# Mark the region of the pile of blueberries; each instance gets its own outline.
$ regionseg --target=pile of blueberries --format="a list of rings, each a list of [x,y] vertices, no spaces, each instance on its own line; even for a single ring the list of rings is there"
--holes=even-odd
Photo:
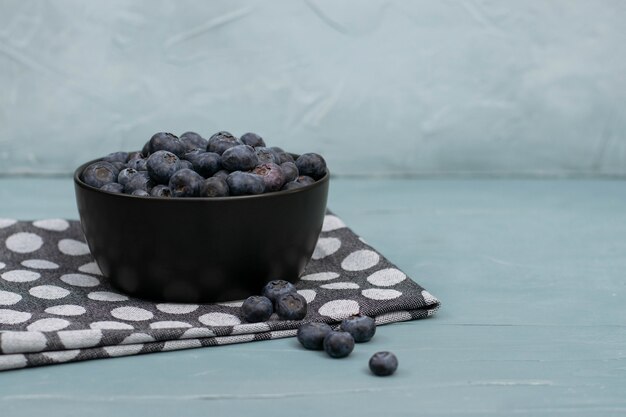
[[[342,358],[348,356],[353,350],[356,343],[368,342],[372,339],[376,331],[375,321],[370,317],[359,314],[343,320],[340,325],[338,331],[334,331],[328,324],[321,322],[305,322],[298,328],[297,339],[306,349],[315,350],[323,350],[330,356],[334,358]],[[247,322],[252,323],[267,321],[275,312],[279,318],[286,320],[300,320],[306,317],[307,309],[307,303],[304,297],[296,292],[296,287],[288,281],[280,280],[274,280],[267,283],[263,289],[263,296],[252,296],[247,298],[242,305],[242,315]],[[376,352],[370,359],[369,368],[376,376],[387,376],[393,374],[398,366],[397,356],[390,352]]]
[[[221,197],[258,194],[300,188],[313,183],[323,177],[327,172],[325,159],[317,153],[305,153],[295,159],[291,154],[278,147],[267,147],[262,137],[254,133],[247,133],[238,138],[227,132],[222,131],[213,135],[207,140],[194,132],[187,132],[178,137],[171,133],[161,132],[154,134],[140,152],[114,152],[89,165],[83,170],[81,178],[86,184],[109,192],[130,194],[137,196],[170,197]]]

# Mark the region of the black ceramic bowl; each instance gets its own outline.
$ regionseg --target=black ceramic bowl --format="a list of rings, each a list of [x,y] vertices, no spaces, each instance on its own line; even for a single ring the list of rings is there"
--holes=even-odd
[[[165,198],[133,196],[106,192],[87,185],[80,178],[82,171],[95,160],[78,167],[74,174],[75,191],[82,228],[90,251],[105,277],[118,289],[133,296],[160,301],[201,303],[241,299],[260,293],[265,283],[273,279],[283,279],[295,283],[302,273],[314,250],[324,220],[329,184],[329,173],[313,184],[298,189],[257,195],[215,198]]]

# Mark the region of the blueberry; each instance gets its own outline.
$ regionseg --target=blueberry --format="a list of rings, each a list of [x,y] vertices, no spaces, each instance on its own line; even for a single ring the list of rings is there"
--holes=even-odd
[[[268,320],[273,313],[273,306],[271,301],[267,297],[261,296],[251,296],[245,300],[241,308],[242,313],[245,320],[250,323],[262,322]]]
[[[84,169],[82,175],[82,180],[87,184],[94,187],[99,188],[106,184],[117,181],[118,169],[109,162],[103,161],[99,161],[91,164]]]
[[[257,155],[253,147],[246,145],[239,145],[230,148],[224,151],[221,157],[221,163],[224,168],[230,171],[239,171],[237,170],[245,171],[253,169],[259,162]]]
[[[144,157],[140,151],[134,151],[129,153],[128,154],[127,162],[129,162],[135,159],[140,159]]]
[[[150,196],[150,195],[147,191],[140,189],[135,189],[131,194],[131,195],[136,196]]]
[[[117,161],[113,161],[115,162],[111,162],[111,163],[116,169],[118,173],[123,169],[127,168],[126,163],[125,163]]]
[[[298,170],[294,162],[285,162],[280,165],[285,176],[285,182],[289,182],[294,181],[298,178],[299,174]]]
[[[191,161],[194,170],[201,175],[206,178],[213,176],[215,173],[221,169],[221,157],[217,153],[209,152],[204,152],[195,156]]]
[[[369,367],[372,372],[373,373],[378,376],[388,376],[394,373],[398,366],[398,362],[397,358],[393,353],[385,351],[375,353],[370,359],[369,362]]]
[[[307,302],[304,297],[296,292],[285,294],[283,294],[277,297],[275,301],[276,314],[282,319],[287,320],[301,320],[307,315]]]
[[[304,185],[309,185],[315,183],[315,180],[312,178],[308,176],[304,175],[300,175],[297,179],[296,181]]]
[[[118,183],[108,183],[99,188],[102,190],[114,193],[122,193],[124,189],[124,186]]]
[[[236,196],[239,195],[243,195],[260,194],[264,192],[265,186],[262,178],[258,175],[251,173],[239,171],[236,171],[229,174],[226,180],[229,188],[230,195]]]
[[[220,177],[225,179],[229,176],[230,172],[227,170],[222,169],[222,170],[217,171],[214,175],[213,173],[213,177]]]
[[[280,152],[279,154],[278,152],[279,164],[283,164],[287,162],[291,162],[295,163],[295,160],[292,155],[286,152]]]
[[[347,332],[337,332],[333,331],[326,336],[323,341],[323,348],[328,355],[334,358],[342,358],[347,356],[354,350],[355,342],[351,334]]]
[[[240,139],[242,143],[253,147],[264,147],[266,146],[264,141],[262,137],[254,133],[249,132],[242,135]]]
[[[204,180],[204,178],[194,171],[190,169],[185,168],[175,172],[171,177],[169,181],[169,187],[173,197],[192,197],[197,196],[201,185]]]
[[[185,149],[186,150],[191,150],[195,148],[199,148],[206,149],[207,145],[208,145],[208,141],[202,137],[202,136],[195,132],[189,132],[191,131],[183,133],[180,137],[180,141]]]
[[[160,184],[168,184],[170,177],[179,169],[179,158],[174,154],[168,151],[160,150],[150,155],[147,162],[147,170],[152,180]]]
[[[262,177],[265,187],[265,192],[277,191],[281,189],[281,188],[285,182],[285,176],[280,166],[274,163],[264,163],[254,168],[252,172]]]
[[[230,148],[239,145],[243,144],[240,140],[228,132],[223,131],[215,134],[210,137],[206,149],[209,152],[214,152],[220,155],[225,151]]]
[[[119,172],[117,179],[117,182],[123,186],[125,186],[132,177],[136,175],[139,171],[136,170],[132,168],[125,168]]]
[[[180,159],[178,164],[177,166],[177,170],[186,169],[194,170],[193,169],[193,165],[190,161],[186,160]]]
[[[259,163],[259,164],[264,163],[274,163],[279,164],[279,158],[277,153],[270,148],[262,147],[257,147],[255,150]]]
[[[315,350],[322,350],[324,338],[333,331],[328,324],[320,322],[308,322],[310,323],[305,323],[299,326],[297,333],[297,339],[306,349]]]
[[[326,163],[324,159],[321,155],[314,153],[306,153],[299,156],[296,160],[296,164],[301,175],[309,176],[316,180],[322,178],[326,173]]]
[[[349,332],[357,343],[367,342],[372,339],[376,331],[376,327],[374,319],[364,315],[358,314],[345,319],[342,321],[340,326],[343,331]]]
[[[103,158],[102,159],[107,162],[112,162],[110,163],[117,162],[126,163],[130,155],[126,152],[115,152],[109,154]]]
[[[288,182],[280,189],[283,191],[297,189],[305,187],[305,184],[300,183],[296,181],[290,181],[292,182]]]
[[[150,140],[148,140],[144,145],[142,148],[141,153],[146,159],[150,154]]]
[[[272,280],[265,285],[262,291],[262,295],[268,298],[273,302],[281,295],[285,294],[294,293],[296,292],[296,287],[290,282],[283,280]]]
[[[161,197],[168,198],[172,197],[172,193],[168,186],[164,185],[158,185],[154,187],[150,190],[150,195],[154,197]]]
[[[148,192],[151,190],[154,184],[146,171],[138,171],[137,174],[132,176],[129,180],[124,186],[124,192],[128,194],[132,194],[135,190],[142,190]]]
[[[281,148],[276,146],[273,146],[269,148],[271,149],[277,153],[281,153],[285,152],[284,149]]]
[[[229,188],[226,179],[223,177],[219,177],[216,176],[205,179],[200,186],[198,196],[203,197],[224,197],[229,195]]]
[[[158,132],[152,136],[149,142],[149,153],[152,154],[158,151],[167,151],[172,153],[179,157],[183,155],[185,151],[185,147],[178,137],[171,133],[162,132]]]
[[[128,160],[130,161],[125,165],[129,168],[136,169],[134,170],[141,171],[147,171],[147,159],[145,158],[135,158],[135,159]]]

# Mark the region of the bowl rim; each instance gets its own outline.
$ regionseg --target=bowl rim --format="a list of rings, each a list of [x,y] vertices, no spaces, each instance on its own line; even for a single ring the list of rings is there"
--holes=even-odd
[[[325,175],[311,184],[306,185],[302,187],[290,190],[282,190],[265,193],[249,195],[218,197],[171,197],[139,196],[122,193],[118,193],[107,191],[88,185],[80,179],[80,175],[87,166],[96,162],[102,161],[103,157],[95,159],[91,160],[84,163],[75,169],[73,177],[75,184],[84,189],[97,192],[105,195],[109,195],[116,198],[129,198],[135,200],[161,201],[182,202],[200,201],[207,202],[213,201],[217,202],[246,200],[270,198],[274,198],[282,196],[298,194],[321,186],[329,181],[330,177],[330,172],[327,167]],[[297,156],[299,154],[290,154]]]

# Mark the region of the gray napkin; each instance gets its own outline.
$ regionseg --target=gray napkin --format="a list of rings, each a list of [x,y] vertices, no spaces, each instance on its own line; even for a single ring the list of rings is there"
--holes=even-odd
[[[0,219],[0,370],[147,353],[290,337],[295,335],[301,321],[283,321],[273,317],[262,323],[244,323],[240,313],[241,300],[210,304],[186,304],[156,303],[128,297],[111,288],[91,257],[78,222],[59,219],[49,219],[30,222]],[[378,325],[428,317],[438,309],[439,301],[393,265],[354,233],[336,216],[330,213],[326,217],[314,254],[296,288],[310,303],[305,321],[322,321],[335,325],[345,318],[359,312],[375,318]]]

